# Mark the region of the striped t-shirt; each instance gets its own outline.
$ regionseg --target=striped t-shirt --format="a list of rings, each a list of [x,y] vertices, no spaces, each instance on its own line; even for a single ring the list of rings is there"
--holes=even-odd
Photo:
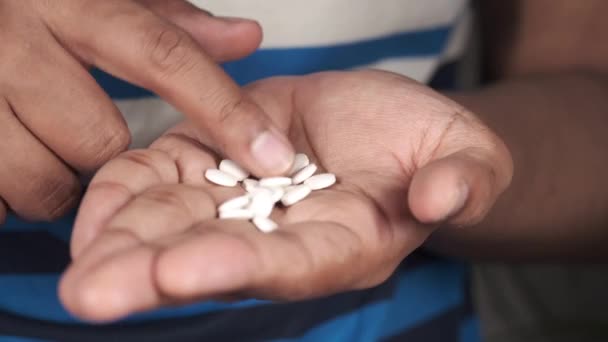
[[[477,332],[469,314],[466,287],[466,267],[461,264],[416,253],[406,259],[391,278],[375,288],[293,303],[275,303],[253,300],[230,304],[205,302],[140,314],[113,324],[92,326],[71,317],[61,306],[56,293],[59,276],[69,262],[68,244],[73,216],[51,223],[26,223],[11,216],[0,232],[0,341],[315,341],[442,341],[476,341]],[[472,13],[466,0],[317,0],[297,1],[275,0],[198,0],[193,2],[218,15],[239,16],[257,19],[264,29],[264,41],[260,49],[250,57],[225,65],[225,70],[241,84],[276,75],[295,75],[327,70],[373,67],[401,73],[436,87],[458,87],[463,79],[458,67],[471,31]],[[144,147],[182,117],[173,108],[148,92],[117,80],[99,71],[92,71],[98,81],[114,99],[125,116],[134,137],[133,147]]]

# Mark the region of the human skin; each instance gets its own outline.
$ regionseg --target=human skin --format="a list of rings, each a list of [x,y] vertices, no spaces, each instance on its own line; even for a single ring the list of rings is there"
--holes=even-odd
[[[258,174],[277,174],[287,169],[293,157],[293,149],[285,137],[278,133],[264,112],[242,96],[240,89],[218,66],[216,62],[240,58],[254,51],[261,41],[261,29],[255,21],[230,18],[216,18],[182,0],[115,0],[105,1],[83,0],[47,1],[31,0],[1,0],[0,5],[0,125],[0,160],[0,224],[9,210],[27,219],[38,220],[51,220],[60,216],[77,204],[81,189],[79,176],[89,175],[128,147],[130,140],[128,128],[120,112],[87,70],[94,66],[125,80],[153,91],[179,109],[202,131],[206,132],[223,148],[223,152]]]
[[[74,261],[61,281],[61,300],[72,313],[89,320],[106,321],[151,308],[203,299],[253,297],[289,300],[315,297],[380,284],[413,249],[423,245],[439,253],[486,260],[605,260],[607,198],[605,168],[608,163],[606,125],[606,47],[597,44],[605,29],[601,15],[608,5],[602,1],[575,2],[567,1],[513,1],[517,15],[500,8],[505,2],[487,1],[483,11],[488,23],[488,64],[496,83],[478,90],[442,95],[404,78],[377,72],[336,73],[264,80],[246,88],[247,93],[289,134],[297,149],[310,154],[323,168],[336,173],[341,183],[277,214],[280,229],[274,234],[260,234],[250,223],[214,220],[215,205],[235,192],[210,186],[200,176],[204,168],[215,166],[212,143],[186,123],[160,138],[150,149],[125,153],[109,163],[96,176],[80,210],[72,242]],[[506,33],[503,20],[518,28]],[[466,197],[457,196],[464,182]],[[498,197],[509,182],[515,165],[511,186]],[[129,178],[136,169],[138,179]]]
[[[274,212],[279,229],[271,234],[262,234],[249,221],[216,219],[216,208],[219,203],[244,191],[236,188],[222,188],[206,182],[202,176],[206,169],[216,167],[219,157],[212,142],[186,122],[172,129],[147,149],[126,152],[106,164],[92,180],[77,217],[71,244],[74,261],[61,282],[60,295],[67,308],[80,317],[97,321],[113,320],[132,312],[205,298],[232,296],[292,300],[309,298],[377,285],[388,277],[404,257],[420,246],[442,221],[455,225],[470,225],[479,221],[509,182],[512,169],[510,156],[503,143],[472,114],[454,102],[423,85],[399,75],[376,71],[322,73],[301,77],[269,78],[245,87],[244,92],[267,113],[300,151],[306,153],[320,168],[336,174],[339,183],[328,189],[315,192],[300,203]]]

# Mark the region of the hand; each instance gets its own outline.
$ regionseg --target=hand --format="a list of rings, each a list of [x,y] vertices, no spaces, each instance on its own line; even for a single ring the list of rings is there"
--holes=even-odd
[[[288,167],[288,157],[256,162],[256,156],[268,149],[282,150],[273,145],[269,134],[262,135],[258,143],[250,144],[264,132],[273,131],[270,121],[259,107],[242,97],[240,90],[215,62],[244,57],[257,48],[261,39],[261,28],[253,21],[213,17],[182,0],[73,0],[51,1],[25,0],[2,0],[0,4],[0,39],[2,46],[0,57],[0,160],[0,224],[9,208],[28,219],[47,220],[57,217],[75,204],[80,191],[80,185],[76,173],[90,173],[129,146],[129,131],[119,111],[86,70],[90,66],[96,66],[116,76],[155,92],[186,114],[194,123],[212,136],[225,153],[259,173],[279,172]],[[289,145],[283,149],[289,156]]]
[[[280,229],[270,234],[259,233],[248,221],[220,220],[215,219],[217,203],[239,193],[237,188],[223,188],[206,183],[203,178],[204,169],[215,167],[217,159],[211,151],[217,146],[186,123],[173,129],[146,150],[130,151],[109,162],[93,179],[78,215],[72,240],[73,262],[61,281],[60,295],[68,310],[83,318],[93,320],[112,320],[128,314],[161,306],[204,299],[251,297],[285,300],[303,299],[374,286],[386,279],[405,256],[421,245],[438,224],[469,225],[481,219],[510,181],[512,170],[510,154],[500,140],[471,113],[426,87],[394,74],[370,71],[344,73],[323,73],[303,77],[267,79],[247,86],[246,94],[269,114],[282,131],[287,133],[297,150],[308,154],[320,168],[337,174],[338,184],[328,189],[315,192],[302,202],[274,213]]]

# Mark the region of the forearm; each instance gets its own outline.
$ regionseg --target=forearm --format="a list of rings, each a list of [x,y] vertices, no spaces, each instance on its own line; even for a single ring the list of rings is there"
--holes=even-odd
[[[475,227],[461,228],[446,227],[438,230],[428,245],[441,253],[472,258],[511,260],[562,260],[608,259],[608,103],[608,81],[591,74],[572,73],[560,75],[534,76],[505,81],[476,92],[449,95],[474,112],[501,136],[510,149],[514,160],[515,170],[511,186],[500,198],[485,220]]]

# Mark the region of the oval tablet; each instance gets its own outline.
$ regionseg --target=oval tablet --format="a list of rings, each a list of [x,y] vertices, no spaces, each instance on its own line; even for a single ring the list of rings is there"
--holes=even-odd
[[[250,204],[247,209],[251,210],[256,217],[267,217],[271,215],[273,208],[274,210],[275,201],[273,201],[273,191],[270,189],[261,188],[254,193]]]
[[[304,183],[313,190],[318,190],[326,188],[332,186],[336,181],[336,176],[331,173],[325,173],[316,175],[315,175],[307,179]]]
[[[278,187],[270,189],[272,190],[272,199],[274,203],[279,202],[285,193],[285,192],[284,188]]]
[[[255,226],[261,231],[265,233],[269,233],[277,229],[278,225],[272,220],[266,217],[254,217],[252,221]]]
[[[246,178],[248,179],[243,180],[242,184],[244,188],[247,192],[251,192],[255,190],[258,187],[259,183],[257,180],[249,178]]]
[[[314,175],[314,174],[317,170],[317,166],[313,163],[306,166],[299,171],[294,174],[292,178],[293,185],[294,184],[299,184],[303,182],[307,179]]]
[[[248,209],[236,209],[232,210],[228,210],[220,211],[219,214],[219,218],[222,219],[239,219],[246,220],[251,219],[255,216],[253,212],[254,211],[252,211]]]
[[[227,173],[237,179],[237,181],[241,181],[245,179],[249,176],[249,173],[246,171],[234,161],[226,159],[225,159],[220,162],[219,166],[219,170],[223,171],[223,172]]]
[[[243,195],[228,200],[222,203],[218,208],[219,211],[232,210],[237,209],[241,209],[245,207],[250,203],[251,197],[250,195]]]
[[[286,206],[290,206],[302,200],[308,196],[312,192],[311,188],[306,185],[299,185],[285,193],[281,200],[281,203]]]
[[[222,171],[218,169],[207,169],[204,175],[207,180],[215,184],[228,187],[233,187],[237,185],[238,181],[237,179],[229,174]]]
[[[292,167],[289,172],[290,176],[297,172],[299,171],[308,165],[309,165],[310,161],[307,155],[302,153],[299,153],[295,155],[294,160]]]
[[[262,178],[259,182],[259,186],[264,187],[283,187],[288,186],[292,184],[292,179],[288,177],[270,177],[266,178]]]

